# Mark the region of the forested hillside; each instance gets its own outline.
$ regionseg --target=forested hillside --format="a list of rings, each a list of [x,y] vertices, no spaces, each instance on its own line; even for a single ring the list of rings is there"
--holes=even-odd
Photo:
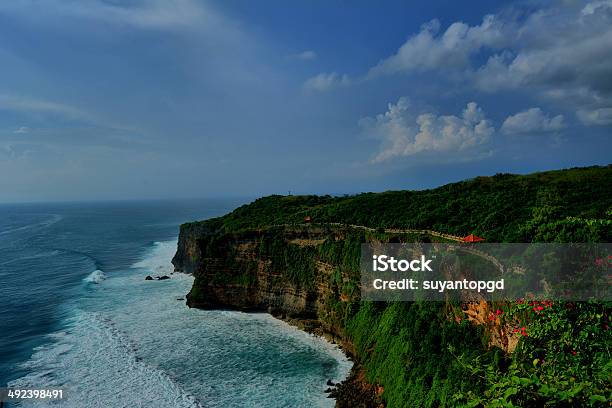
[[[321,196],[268,196],[241,207],[226,216],[204,222],[209,229],[221,228],[226,231],[288,223],[302,223],[305,216],[311,216],[315,223],[333,222],[362,225],[372,227],[429,229],[457,235],[465,235],[472,233],[485,237],[489,242],[522,242],[541,241],[545,242],[572,240],[601,242],[611,240],[609,233],[612,214],[612,164],[605,167],[578,168],[525,175],[500,174],[490,177],[479,177],[429,190],[417,191],[392,191],[381,193],[367,193],[343,197]]]

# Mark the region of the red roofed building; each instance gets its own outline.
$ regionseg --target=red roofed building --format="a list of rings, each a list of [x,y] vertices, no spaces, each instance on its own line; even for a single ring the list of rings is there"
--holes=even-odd
[[[471,234],[463,238],[463,242],[465,242],[472,243],[485,241],[485,239],[477,236],[473,234]]]

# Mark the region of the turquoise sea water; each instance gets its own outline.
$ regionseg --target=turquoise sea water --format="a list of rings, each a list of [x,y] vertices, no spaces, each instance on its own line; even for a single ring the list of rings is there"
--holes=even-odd
[[[0,314],[0,386],[31,387],[62,387],[66,389],[66,400],[56,406],[77,407],[217,407],[333,406],[334,401],[325,397],[327,379],[339,380],[345,377],[351,365],[338,349],[322,340],[297,330],[265,314],[249,314],[227,311],[205,311],[186,308],[184,298],[191,285],[192,276],[176,274],[166,281],[144,281],[146,275],[171,274],[170,260],[175,251],[178,226],[181,222],[223,214],[241,203],[237,201],[203,201],[0,206]]]

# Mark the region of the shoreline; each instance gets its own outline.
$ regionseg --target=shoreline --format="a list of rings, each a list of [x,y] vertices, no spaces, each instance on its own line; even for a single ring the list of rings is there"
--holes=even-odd
[[[242,309],[227,307],[205,308],[189,306],[186,300],[185,305],[190,308],[206,311],[221,311],[238,312],[253,316],[254,315],[264,315],[274,319],[275,321],[286,325],[288,329],[292,329],[309,335],[318,340],[325,342],[328,347],[328,351],[340,366],[344,363],[338,356],[331,353],[339,353],[348,362],[350,362],[350,367],[342,379],[334,378],[327,378],[327,388],[322,392],[328,398],[333,398],[336,402],[335,406],[348,408],[358,406],[350,403],[351,400],[360,402],[364,407],[377,406],[381,404],[363,405],[364,399],[355,400],[347,397],[371,391],[364,386],[356,387],[355,380],[363,377],[363,371],[361,365],[355,360],[355,356],[352,344],[328,331],[325,331],[318,321],[303,319],[289,318],[274,314],[267,311],[256,309]],[[174,271],[170,275],[180,275],[193,278],[193,274],[180,271]],[[333,382],[333,386],[328,382]],[[364,381],[362,385],[366,384]]]
[[[327,398],[334,399],[336,408],[349,408],[360,407],[364,408],[377,407],[385,407],[380,397],[383,388],[367,382],[364,368],[355,357],[354,346],[350,341],[325,329],[318,320],[308,319],[292,318],[255,308],[249,309],[232,308],[227,306],[219,307],[200,307],[186,305],[190,308],[205,310],[209,310],[241,312],[247,314],[261,314],[269,316],[276,320],[304,333],[311,335],[325,342],[332,348],[338,351],[351,363],[351,367],[343,378],[338,382],[328,378],[327,387],[324,392]],[[173,273],[189,276],[193,276],[192,274],[179,271]],[[333,384],[328,383],[332,380]]]
[[[325,390],[328,398],[332,398],[336,401],[335,408],[374,407],[384,407],[384,403],[379,398],[382,389],[372,384],[368,383],[365,377],[365,371],[361,364],[355,358],[354,346],[350,341],[325,330],[321,324],[315,320],[290,318],[275,315],[268,313],[273,317],[288,324],[302,331],[324,339],[330,344],[336,346],[346,357],[352,364],[350,369],[346,376],[343,380],[333,384],[328,384],[329,387]]]

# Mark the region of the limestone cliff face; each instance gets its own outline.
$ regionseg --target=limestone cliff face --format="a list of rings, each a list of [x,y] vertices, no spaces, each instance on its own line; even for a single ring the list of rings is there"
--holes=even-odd
[[[330,306],[335,302],[358,302],[358,290],[346,294],[342,284],[350,281],[350,276],[328,260],[322,259],[317,248],[326,241],[340,242],[345,238],[347,230],[342,228],[304,227],[277,227],[233,233],[222,234],[190,228],[189,224],[182,227],[176,256],[172,259],[176,270],[193,274],[195,278],[193,288],[187,296],[188,306],[202,308],[228,308],[246,311],[263,311],[285,319],[299,321],[306,329],[331,336],[339,341],[346,340],[338,313]]]

